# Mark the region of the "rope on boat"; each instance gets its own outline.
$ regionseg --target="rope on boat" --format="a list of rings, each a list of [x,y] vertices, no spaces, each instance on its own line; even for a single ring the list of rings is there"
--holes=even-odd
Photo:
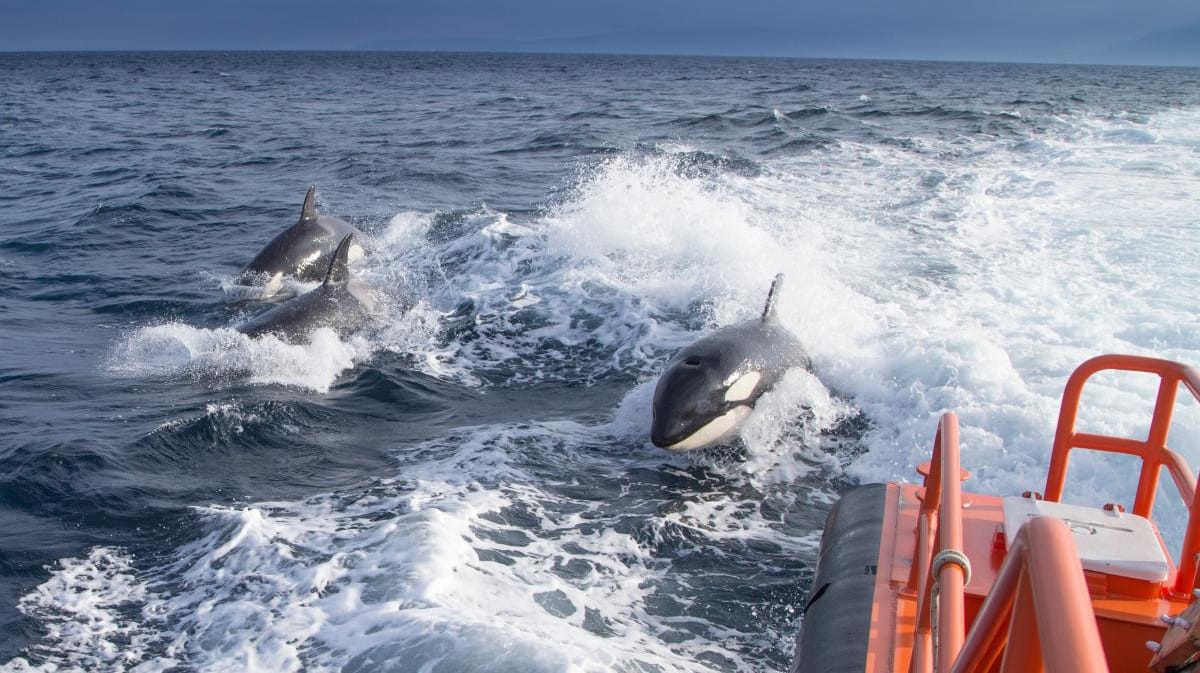
[[[936,589],[941,568],[948,563],[954,563],[962,568],[964,575],[964,586],[969,583],[972,575],[971,564],[969,558],[961,551],[953,549],[945,549],[938,553],[934,558],[931,565],[934,581],[934,586]]]
[[[963,584],[964,588],[970,581],[972,573],[970,559],[962,551],[954,549],[944,549],[935,556],[931,564],[932,580],[930,607],[930,620],[931,636],[934,660],[937,661],[937,654],[939,646],[938,615],[940,588],[940,570],[947,564],[951,563],[957,565],[962,569],[964,574]]]

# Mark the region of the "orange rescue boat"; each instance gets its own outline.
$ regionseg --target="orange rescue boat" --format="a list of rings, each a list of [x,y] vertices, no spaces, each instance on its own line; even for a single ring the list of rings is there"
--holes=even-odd
[[[1200,374],[1191,367],[1165,360],[1127,355],[1104,355],[1085,362],[1071,375],[1065,388],[1044,491],[1005,498],[962,492],[957,416],[947,412],[939,422],[930,462],[918,467],[922,484],[887,483],[862,486],[844,495],[827,518],[815,579],[802,622],[792,673],[1113,672],[1200,673],[1200,605],[1196,571],[1200,554],[1200,506],[1196,478],[1184,459],[1166,446],[1178,390],[1181,386],[1200,402]],[[1076,418],[1084,385],[1095,373],[1112,370],[1155,375],[1161,379],[1147,438],[1139,439],[1076,432]],[[1113,502],[1085,506],[1063,503],[1069,457],[1081,449],[1140,457],[1141,467],[1131,508]],[[1152,516],[1161,471],[1166,469],[1189,515],[1176,565]]]

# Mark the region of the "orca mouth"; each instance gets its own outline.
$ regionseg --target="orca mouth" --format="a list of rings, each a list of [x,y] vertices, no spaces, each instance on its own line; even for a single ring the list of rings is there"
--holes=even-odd
[[[708,421],[693,423],[683,423],[677,420],[673,423],[659,423],[656,418],[652,423],[650,437],[652,444],[659,448],[668,448],[685,440],[693,434]]]
[[[659,448],[668,448],[680,442],[688,436],[688,433],[679,433],[672,435],[662,435],[651,433],[651,441],[653,445]]]

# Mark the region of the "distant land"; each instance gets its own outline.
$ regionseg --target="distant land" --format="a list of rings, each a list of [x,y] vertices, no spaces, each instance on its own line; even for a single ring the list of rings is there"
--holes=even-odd
[[[804,32],[739,29],[715,31],[636,31],[537,39],[406,38],[368,41],[355,46],[359,49],[386,51],[455,51],[486,52],[640,54],[890,59],[1072,63],[1187,66],[1200,66],[1200,24],[1175,29],[1155,31],[1129,41],[1091,47],[1064,47],[1052,39],[1017,44],[1000,38],[981,39],[950,35],[922,37],[822,31]]]
[[[1101,51],[1096,55],[1104,62],[1155,65],[1169,65],[1192,66],[1200,65],[1200,24],[1176,29],[1154,31],[1138,39],[1113,46]]]

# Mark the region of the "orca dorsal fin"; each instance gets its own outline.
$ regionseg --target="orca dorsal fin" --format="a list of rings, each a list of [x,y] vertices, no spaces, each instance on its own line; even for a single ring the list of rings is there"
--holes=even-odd
[[[303,204],[300,219],[300,223],[309,222],[315,222],[317,218],[315,206],[315,184],[308,188]]]
[[[342,240],[333,253],[327,273],[321,287],[326,287],[336,284],[346,283],[349,279],[349,252],[351,244],[353,238],[353,234],[347,234]]]
[[[768,293],[761,320],[765,323],[775,319],[778,295],[781,288],[784,277],[784,273],[778,273],[774,278]]]

